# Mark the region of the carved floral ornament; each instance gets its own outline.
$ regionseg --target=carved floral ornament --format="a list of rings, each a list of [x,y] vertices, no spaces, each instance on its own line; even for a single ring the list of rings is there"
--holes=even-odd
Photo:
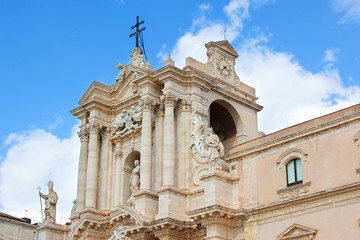
[[[193,157],[193,180],[195,185],[200,185],[200,177],[206,172],[210,169],[217,169],[229,172],[229,164],[222,159],[221,159],[224,154],[224,147],[220,140],[218,136],[214,133],[212,128],[208,128],[205,132],[205,126],[200,117],[194,116],[192,123],[192,129],[190,147],[192,149]]]
[[[137,106],[133,106],[129,109],[124,110],[118,115],[113,123],[112,122],[110,137],[112,139],[119,137],[123,138],[129,135],[137,132],[141,129],[142,115],[143,108],[142,104],[141,104]]]

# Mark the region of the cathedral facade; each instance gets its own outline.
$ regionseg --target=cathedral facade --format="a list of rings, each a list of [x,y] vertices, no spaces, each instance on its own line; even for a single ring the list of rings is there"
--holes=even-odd
[[[81,121],[79,134],[81,145],[78,174],[77,197],[71,216],[71,224],[62,228],[56,224],[46,224],[38,238],[50,232],[44,239],[111,240],[119,239],[184,240],[192,239],[223,240],[336,240],[340,239],[355,240],[360,239],[360,104],[267,135],[258,131],[257,114],[263,107],[258,104],[254,88],[243,83],[235,71],[234,65],[238,54],[226,40],[206,44],[208,60],[205,64],[189,57],[183,69],[176,68],[169,55],[162,68],[154,71],[149,63],[145,62],[141,50],[136,48],[131,56],[131,63],[118,66],[120,72],[114,85],[108,86],[94,81],[80,101],[78,107],[70,112]]]
[[[71,112],[81,120],[80,132],[81,150],[79,163],[77,200],[68,239],[250,239],[358,239],[360,235],[360,139],[360,104],[268,135],[258,132],[257,114],[263,107],[256,103],[255,89],[241,82],[234,68],[237,53],[227,41],[206,43],[208,61],[203,63],[189,57],[183,69],[176,68],[170,57],[166,60],[163,68],[155,71],[144,59],[140,50],[136,48],[131,56],[133,61],[125,66],[119,64],[120,71],[115,85],[107,86],[94,82],[79,102],[80,106]]]

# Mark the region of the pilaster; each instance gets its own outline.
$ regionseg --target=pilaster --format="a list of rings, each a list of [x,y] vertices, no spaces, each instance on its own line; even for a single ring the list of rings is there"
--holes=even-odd
[[[151,120],[153,105],[153,101],[146,98],[143,103],[142,129],[141,136],[141,148],[140,171],[140,190],[151,190],[151,178],[152,156],[152,125]]]
[[[89,131],[84,125],[78,133],[79,138],[80,136],[81,145],[80,150],[80,154],[78,172],[77,194],[77,197],[76,212],[78,212],[84,209],[85,205],[86,183],[87,162],[88,156],[89,133]]]
[[[114,195],[113,208],[119,207],[121,203],[121,197],[120,199],[121,193],[121,161],[123,154],[121,150],[121,143],[119,142],[117,142],[115,146],[115,153],[114,155],[116,164],[115,171],[115,190]]]
[[[165,107],[164,131],[165,132],[164,137],[163,163],[163,182],[164,186],[175,186],[175,133],[174,110],[175,104],[178,98],[169,92],[161,97]]]
[[[87,169],[86,186],[86,192],[85,207],[88,208],[96,208],[97,206],[97,199],[98,181],[98,177],[99,147],[99,140],[98,142],[100,126],[96,123],[91,123],[90,126],[90,138]]]
[[[109,173],[108,173],[109,157],[109,139],[110,131],[108,127],[101,132],[102,138],[101,152],[100,171],[100,182],[99,186],[100,188],[99,195],[100,193],[99,200],[99,210],[105,210],[106,208],[106,203],[108,200],[108,191],[109,193],[108,184],[108,179],[107,177]]]

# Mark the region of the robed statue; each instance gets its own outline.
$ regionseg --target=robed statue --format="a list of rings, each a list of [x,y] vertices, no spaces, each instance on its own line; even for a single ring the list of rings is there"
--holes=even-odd
[[[55,223],[56,221],[56,206],[58,199],[57,193],[53,190],[53,183],[54,182],[50,181],[48,183],[48,194],[43,194],[39,191],[39,196],[45,200],[45,206],[44,213],[45,217],[43,222],[46,223],[50,222],[51,223]]]
[[[135,166],[134,167],[131,174],[130,179],[130,188],[131,195],[127,202],[129,206],[133,206],[135,201],[134,194],[139,191],[140,187],[140,162],[139,160],[135,160],[134,163]]]

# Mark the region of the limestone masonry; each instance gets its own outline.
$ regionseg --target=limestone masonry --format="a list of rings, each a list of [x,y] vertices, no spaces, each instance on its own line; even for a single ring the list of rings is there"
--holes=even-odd
[[[183,69],[176,68],[170,56],[162,68],[154,71],[149,62],[145,62],[141,50],[136,48],[131,56],[132,63],[118,65],[119,73],[111,87],[94,81],[80,101],[78,107],[70,112],[81,121],[79,133],[81,144],[78,173],[77,196],[71,218],[71,225],[65,226],[50,222],[29,230],[35,233],[28,237],[16,237],[3,239],[89,239],[126,239],[179,240],[192,239],[223,240],[227,239],[264,240],[303,240],[307,239],[326,240],[360,240],[360,104],[267,135],[258,131],[257,114],[263,107],[256,103],[255,89],[243,83],[235,71],[234,65],[238,54],[226,40],[206,44],[208,60],[205,64],[189,57]],[[2,221],[0,230],[11,228]]]

